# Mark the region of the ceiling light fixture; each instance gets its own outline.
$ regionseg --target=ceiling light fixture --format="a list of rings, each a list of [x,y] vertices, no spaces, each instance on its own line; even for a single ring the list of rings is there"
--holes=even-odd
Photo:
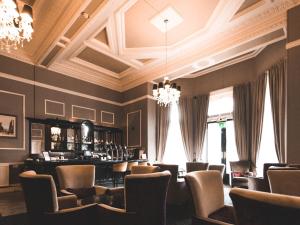
[[[176,83],[170,83],[170,80],[166,77],[165,76],[164,82],[159,82],[159,84],[154,84],[153,87],[153,96],[154,98],[160,106],[164,106],[166,107],[174,103],[178,103],[180,95],[181,90],[180,86],[176,86]],[[165,44],[166,62],[166,76],[167,74],[167,27],[168,19],[164,19],[165,27]]]
[[[21,12],[18,11],[18,6],[16,0],[0,0],[0,49],[3,50],[5,49],[8,53],[12,49],[16,49],[20,46],[23,47],[24,40],[29,42],[32,38],[33,29],[32,26],[33,18],[32,7],[26,4],[25,3]]]

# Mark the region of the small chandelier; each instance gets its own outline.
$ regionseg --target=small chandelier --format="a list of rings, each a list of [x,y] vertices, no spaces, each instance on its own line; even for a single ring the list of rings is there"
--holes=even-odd
[[[22,12],[18,11],[17,0],[0,0],[0,49],[3,50],[5,49],[9,53],[11,49],[17,49],[20,45],[22,48],[25,39],[28,43],[32,38],[33,29],[32,26],[33,18],[32,7],[26,4],[25,3]]]
[[[176,86],[176,83],[170,83],[170,80],[166,77],[165,77],[163,82],[159,82],[159,84],[154,84],[153,87],[153,96],[154,98],[160,106],[164,106],[166,107],[174,103],[178,103],[180,95],[181,90],[181,86]],[[167,73],[167,27],[168,19],[164,19],[165,27],[165,48],[166,56],[165,54],[166,60],[166,75]]]
[[[181,90],[180,86],[176,86],[176,83],[169,83],[171,82],[167,79],[169,78],[165,78],[164,82],[159,82],[158,86],[157,84],[154,84],[153,87],[153,96],[154,98],[160,106],[164,106],[166,107],[170,104],[177,103],[179,100]]]

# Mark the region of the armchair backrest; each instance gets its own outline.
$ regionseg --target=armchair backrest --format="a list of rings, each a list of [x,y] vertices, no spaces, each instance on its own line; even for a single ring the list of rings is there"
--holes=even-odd
[[[31,215],[36,214],[40,214],[46,212],[54,212],[58,211],[57,193],[54,181],[51,175],[40,175],[35,173],[35,171],[27,171],[20,174],[19,176],[24,195],[27,211]]]
[[[185,179],[188,186],[191,192],[194,204],[195,213],[196,217],[203,217],[207,218],[210,214],[223,207],[224,205],[224,196],[223,183],[221,175],[219,171],[210,170],[212,171],[196,171],[186,174]]]
[[[157,166],[161,169],[159,170],[162,171],[168,170],[171,174],[171,178],[170,183],[171,183],[170,187],[173,183],[176,183],[177,182],[178,170],[178,165],[174,164],[166,164],[160,163],[162,164],[153,164],[153,166]]]
[[[188,173],[193,171],[206,170],[208,169],[208,165],[210,165],[208,163],[200,162],[186,162],[186,172]]]
[[[137,166],[133,166],[131,172],[131,174],[146,174],[150,173],[159,172],[160,168],[157,166],[151,166],[143,165],[139,165]]]
[[[93,165],[65,165],[63,166],[57,166],[56,169],[58,179],[59,183],[60,189],[65,189],[69,188],[73,189],[86,188],[90,188],[94,186],[95,180],[95,166]]]
[[[230,167],[232,172],[239,172],[243,174],[249,172],[250,170],[250,161],[246,160],[243,160],[239,161],[230,161]]]
[[[225,166],[224,164],[220,164],[216,165],[218,164],[213,165],[211,164],[209,165],[207,170],[216,170],[220,172],[222,177],[224,176]]]
[[[236,225],[265,225],[269,224],[276,225],[299,224],[300,206],[300,197],[289,196],[248,190],[247,189],[233,188],[230,192],[230,196],[232,200],[234,206],[236,217]]]
[[[145,225],[166,225],[166,199],[168,187],[171,175],[169,171],[160,172],[148,174],[137,174],[127,175],[125,178],[125,208],[127,212],[136,212],[141,221],[140,220],[140,224]]]
[[[270,189],[272,193],[284,194],[287,195],[300,196],[300,170],[268,170],[268,173],[267,171],[270,187]]]
[[[264,163],[263,168],[263,176],[267,181],[268,177],[267,172],[270,167],[273,166],[280,167],[284,167],[288,165],[285,163]]]

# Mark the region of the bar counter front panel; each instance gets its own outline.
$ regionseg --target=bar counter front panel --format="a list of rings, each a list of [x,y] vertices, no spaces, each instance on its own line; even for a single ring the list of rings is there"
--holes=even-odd
[[[95,177],[95,183],[97,184],[106,185],[112,182],[112,165],[116,163],[125,162],[126,160],[120,161],[122,160],[112,160],[102,161],[98,159],[68,159],[64,160],[41,161],[31,160],[25,160],[25,169],[28,170],[33,170],[37,172],[39,174],[47,174],[52,175],[57,186],[58,182],[56,172],[56,168],[57,166],[66,165],[95,165],[96,172]],[[143,162],[148,161],[145,159],[137,159],[133,160],[127,160],[127,162]]]

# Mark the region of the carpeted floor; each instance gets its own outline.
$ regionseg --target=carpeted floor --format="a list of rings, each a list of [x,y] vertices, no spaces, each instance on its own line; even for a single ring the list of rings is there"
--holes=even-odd
[[[14,190],[9,192],[0,192],[0,211],[3,217],[0,223],[2,225],[27,225],[26,209],[25,205],[22,191],[18,190]],[[192,209],[187,206],[176,207],[172,207],[168,206],[167,217],[167,225],[190,225],[191,221]],[[230,189],[227,185],[224,189],[225,205],[232,205],[231,200],[228,194],[229,194]]]

